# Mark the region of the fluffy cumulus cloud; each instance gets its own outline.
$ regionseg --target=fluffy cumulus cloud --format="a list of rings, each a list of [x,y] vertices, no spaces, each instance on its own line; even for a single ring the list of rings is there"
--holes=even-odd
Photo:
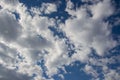
[[[113,55],[111,50],[119,44],[113,39],[112,32],[112,26],[107,19],[109,17],[114,14],[115,9],[112,5],[112,0],[82,0],[80,1],[86,4],[81,4],[81,6],[77,6],[70,0],[65,0],[66,4],[64,12],[70,16],[63,23],[62,20],[52,17],[55,15],[60,15],[62,12],[58,10],[63,1],[57,5],[57,1],[52,3],[53,2],[43,2],[40,6],[28,8],[26,5],[18,0],[0,0],[0,80],[55,80],[53,76],[58,74],[60,68],[67,74],[65,70],[65,66],[68,66],[76,61],[78,61],[85,64],[85,65],[82,69],[85,73],[92,76],[94,80],[99,80],[102,73],[103,77],[102,76],[103,80],[116,80],[120,79],[120,72],[117,70],[120,70],[120,66],[115,69],[113,69],[108,65],[112,65],[120,61],[120,56],[114,56],[106,57],[106,55]],[[68,54],[74,49],[71,56]],[[101,72],[100,73],[96,68],[100,68]],[[63,79],[64,80],[64,75],[60,74]],[[57,37],[63,34],[61,38]],[[70,45],[74,45],[74,47],[70,47]],[[95,56],[99,57],[97,60]],[[59,34],[60,30],[62,32]],[[112,50],[115,51],[117,50]]]
[[[111,36],[111,31],[109,29],[111,28],[110,24],[107,23],[109,22],[105,22],[102,20],[108,16],[110,16],[113,12],[112,8],[110,9],[111,5],[110,7],[110,2],[107,0],[106,1],[100,2],[94,5],[88,7],[87,5],[88,8],[84,7],[77,8],[77,10],[76,11],[69,9],[69,7],[66,10],[70,15],[75,16],[77,17],[73,18],[69,18],[66,22],[63,28],[66,33],[77,46],[84,46],[94,48],[96,50],[97,54],[102,55],[103,55],[105,51],[111,48],[115,45],[115,42],[111,39],[110,34]],[[92,14],[92,18],[90,15],[87,11],[89,7]],[[69,1],[68,7],[69,6],[71,5],[72,6]],[[107,6],[106,4],[107,2]],[[103,11],[101,11],[102,9]],[[74,11],[74,15],[73,13]],[[104,10],[103,9],[104,7]]]

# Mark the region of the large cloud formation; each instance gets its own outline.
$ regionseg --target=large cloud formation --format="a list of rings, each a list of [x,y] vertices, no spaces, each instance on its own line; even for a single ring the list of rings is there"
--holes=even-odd
[[[78,7],[76,7],[74,3],[70,0],[66,0],[66,5],[65,12],[70,16],[64,22],[56,17],[56,18],[49,17],[50,14],[57,12],[57,10],[59,6],[54,3],[42,3],[41,6],[37,7],[31,7],[30,9],[26,7],[24,3],[21,3],[17,0],[1,0],[0,3],[0,59],[0,79],[3,80],[39,80],[54,80],[53,76],[59,73],[59,69],[63,69],[64,71],[64,66],[68,66],[74,62],[77,61],[86,64],[83,69],[83,71],[92,76],[94,80],[98,80],[101,79],[99,75],[101,75],[94,68],[93,66],[97,66],[97,67],[101,66],[102,72],[104,79],[102,80],[116,80],[120,79],[120,73],[117,71],[120,70],[120,66],[116,69],[112,69],[108,67],[108,64],[114,64],[116,59],[119,63],[120,62],[119,57],[120,59],[120,56],[113,56],[108,58],[106,55],[111,55],[110,50],[117,46],[118,45],[117,41],[113,40],[112,33],[112,24],[111,24],[106,20],[109,16],[113,15],[115,10],[111,0],[82,0],[80,1],[87,3]],[[58,32],[61,31],[63,34],[63,38],[58,38],[59,34],[56,37],[54,34],[54,30],[49,29],[51,28],[56,28]],[[70,50],[74,50],[74,51],[70,57],[68,54]],[[96,59],[93,55],[94,52],[95,54],[101,58]],[[67,43],[73,44],[75,46],[70,48],[70,47]],[[89,3],[93,3],[91,5],[87,4]],[[59,1],[58,4],[62,4]],[[44,76],[45,73],[47,77]]]

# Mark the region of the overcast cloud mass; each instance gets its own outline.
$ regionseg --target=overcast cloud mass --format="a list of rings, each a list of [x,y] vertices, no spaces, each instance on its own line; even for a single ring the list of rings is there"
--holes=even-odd
[[[0,80],[119,80],[120,78],[120,1],[118,0],[60,0],[34,0],[36,1],[30,0],[0,0]]]

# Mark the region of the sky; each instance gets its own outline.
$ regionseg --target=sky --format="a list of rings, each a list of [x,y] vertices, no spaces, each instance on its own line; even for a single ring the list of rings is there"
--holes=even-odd
[[[0,0],[0,80],[119,80],[120,78],[120,0]]]

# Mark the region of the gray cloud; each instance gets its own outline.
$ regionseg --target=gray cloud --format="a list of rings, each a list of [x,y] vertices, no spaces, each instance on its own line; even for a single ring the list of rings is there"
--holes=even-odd
[[[0,61],[4,62],[2,63],[7,65],[12,64],[16,61],[15,60],[17,55],[17,51],[14,49],[7,46],[6,44],[0,43]]]
[[[0,39],[1,37],[8,41],[15,40],[16,40],[20,33],[20,30],[21,28],[18,22],[16,21],[14,16],[6,11],[2,10],[0,12]]]
[[[32,78],[27,75],[21,74],[15,71],[16,70],[11,70],[6,68],[1,65],[0,66],[0,80],[32,80],[30,79]]]
[[[53,45],[52,44],[52,43],[45,38],[44,38],[40,36],[35,35],[31,36],[28,36],[24,38],[21,38],[20,41],[17,41],[21,44],[20,45],[29,49],[33,49],[31,50],[36,49],[37,49],[41,50],[45,48],[47,48]]]

